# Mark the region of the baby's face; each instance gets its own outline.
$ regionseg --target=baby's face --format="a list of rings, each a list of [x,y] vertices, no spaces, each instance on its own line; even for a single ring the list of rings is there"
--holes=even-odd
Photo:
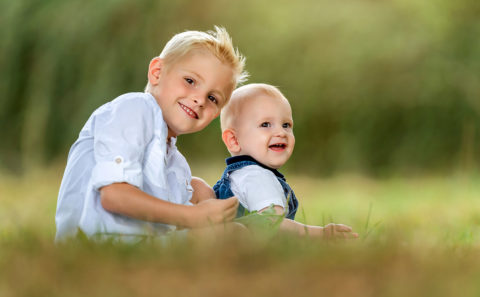
[[[240,116],[236,122],[236,134],[238,143],[240,147],[239,155],[249,155],[266,166],[277,169],[287,162],[293,152],[295,141],[293,130],[293,122],[291,108],[287,100],[283,98],[265,94],[247,100],[241,110]]]
[[[233,89],[233,73],[232,69],[210,53],[205,51],[197,51],[188,55],[166,69],[165,67],[161,70],[158,80],[152,85],[151,92],[156,99],[162,110],[164,119],[167,124],[169,132],[169,136],[175,136],[199,131],[206,127],[214,118],[218,116],[221,109],[230,96]]]

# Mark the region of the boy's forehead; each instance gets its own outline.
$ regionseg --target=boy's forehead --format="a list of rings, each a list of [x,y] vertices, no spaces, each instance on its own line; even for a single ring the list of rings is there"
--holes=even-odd
[[[233,69],[230,65],[221,61],[216,55],[205,49],[195,49],[197,50],[192,50],[180,57],[174,61],[167,62],[166,66],[170,69],[177,68],[195,75],[196,78],[204,82],[208,82],[214,89],[220,92],[225,96],[224,100],[228,100],[235,86]]]
[[[233,66],[228,64],[213,53],[207,49],[201,48],[194,48],[172,59],[165,59],[165,65],[170,68],[176,66],[181,65],[186,66],[194,66],[191,62],[197,62],[214,61],[218,61],[220,65],[222,65],[232,70],[232,77],[233,75]],[[202,72],[202,69],[197,70]]]

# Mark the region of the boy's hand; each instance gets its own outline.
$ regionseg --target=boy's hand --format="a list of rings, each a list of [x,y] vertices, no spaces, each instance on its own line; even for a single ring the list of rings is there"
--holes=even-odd
[[[191,184],[193,191],[192,199],[189,201],[193,204],[197,204],[202,201],[209,199],[215,199],[215,193],[211,187],[202,179],[198,177],[192,177]]]
[[[358,238],[358,234],[356,233],[352,233],[352,228],[346,225],[330,223],[323,227],[323,238],[326,239],[343,239]]]
[[[209,225],[232,221],[236,217],[237,210],[239,203],[237,197],[233,197],[226,199],[210,199],[202,201],[192,207],[187,219],[187,227],[192,228],[208,226]]]

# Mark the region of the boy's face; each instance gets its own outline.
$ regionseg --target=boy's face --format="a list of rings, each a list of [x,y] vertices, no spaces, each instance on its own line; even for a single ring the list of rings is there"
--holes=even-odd
[[[293,152],[295,141],[293,130],[293,122],[291,109],[287,100],[283,98],[265,94],[257,96],[254,98],[248,98],[241,110],[239,118],[236,121],[236,135],[238,144],[240,148],[238,155],[249,155],[266,166],[277,169],[287,162]]]
[[[150,91],[157,101],[162,110],[163,116],[168,128],[168,137],[200,131],[208,125],[219,113],[233,91],[233,71],[228,65],[224,64],[212,54],[203,50],[197,50],[190,53],[166,68],[162,59],[156,58],[150,64],[148,76],[151,87]]]

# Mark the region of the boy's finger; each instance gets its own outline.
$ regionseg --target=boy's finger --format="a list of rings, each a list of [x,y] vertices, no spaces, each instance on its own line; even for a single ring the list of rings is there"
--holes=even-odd
[[[229,220],[231,220],[235,217],[237,209],[236,207],[231,207],[229,208],[224,210],[224,217]]]
[[[228,198],[224,200],[228,206],[229,207],[234,207],[238,205],[239,203],[238,198],[233,196],[233,197]]]
[[[235,217],[236,212],[233,212],[229,211],[225,213],[224,216],[224,220],[229,221],[233,220]]]

